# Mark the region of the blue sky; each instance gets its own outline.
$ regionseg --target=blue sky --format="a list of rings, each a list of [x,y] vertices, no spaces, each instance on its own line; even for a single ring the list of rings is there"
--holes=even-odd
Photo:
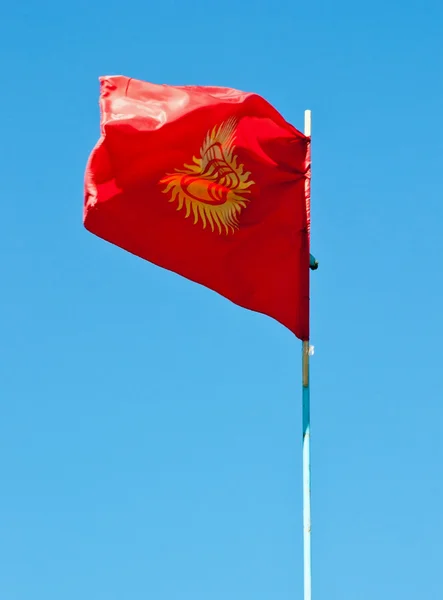
[[[242,310],[212,292],[144,262],[88,234],[82,227],[83,173],[87,157],[98,136],[98,76],[120,73],[158,83],[226,85],[263,94],[296,126],[302,129],[304,108],[313,110],[312,245],[321,267],[312,277],[312,341],[316,351],[312,362],[313,480],[313,600],[411,600],[442,597],[443,479],[442,260],[442,63],[441,32],[443,9],[437,0],[419,3],[293,2],[170,2],[36,2],[8,3],[0,19],[1,107],[2,112],[0,197],[2,202],[0,348],[0,597],[5,600],[291,600],[302,597],[300,342],[269,318]]]

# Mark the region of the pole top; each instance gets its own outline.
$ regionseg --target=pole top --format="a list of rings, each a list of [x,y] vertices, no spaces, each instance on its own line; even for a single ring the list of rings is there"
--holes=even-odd
[[[304,132],[305,136],[310,137],[311,135],[311,123],[312,119],[311,110],[305,110],[304,115]]]

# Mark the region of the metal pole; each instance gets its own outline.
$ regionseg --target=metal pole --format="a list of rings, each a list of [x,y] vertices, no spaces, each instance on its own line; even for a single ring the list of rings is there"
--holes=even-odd
[[[304,559],[304,600],[311,600],[311,581],[312,577],[311,568],[311,473],[310,450],[310,393],[309,370],[309,341],[303,341],[302,346],[302,406],[303,428],[303,537]],[[305,136],[311,136],[311,111],[305,110],[304,130]],[[311,269],[316,262],[313,256],[310,262]],[[310,181],[306,180],[307,191],[309,192],[310,188]]]
[[[302,394],[303,430],[303,534],[304,556],[304,600],[311,600],[311,496],[311,479],[310,448],[310,397],[309,374],[309,341],[304,341],[302,347],[302,355],[303,383]]]

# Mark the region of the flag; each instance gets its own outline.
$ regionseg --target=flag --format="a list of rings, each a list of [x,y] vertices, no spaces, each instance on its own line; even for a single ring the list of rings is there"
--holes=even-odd
[[[121,76],[100,77],[101,136],[89,158],[85,175],[84,225],[89,232],[135,255],[205,286],[245,308],[265,314],[280,322],[302,340],[309,339],[309,211],[310,140],[286,121],[277,110],[259,95],[221,87],[175,86],[153,84]]]

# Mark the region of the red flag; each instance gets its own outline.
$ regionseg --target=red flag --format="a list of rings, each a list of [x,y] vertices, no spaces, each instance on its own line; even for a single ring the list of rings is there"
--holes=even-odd
[[[227,88],[156,85],[120,76],[100,78],[101,138],[89,157],[85,178],[84,225],[90,232],[142,258],[214,290],[240,306],[269,315],[287,327],[299,338],[309,340],[309,214],[310,140],[291,125],[267,102],[258,95]]]

